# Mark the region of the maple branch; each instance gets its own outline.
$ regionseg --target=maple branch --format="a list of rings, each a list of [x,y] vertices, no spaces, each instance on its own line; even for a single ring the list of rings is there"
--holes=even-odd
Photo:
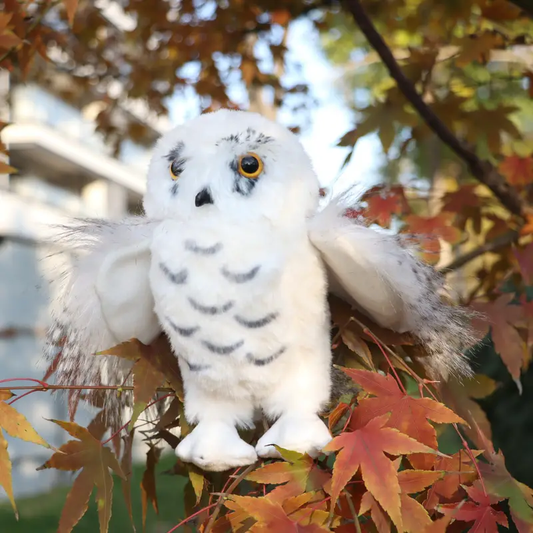
[[[425,102],[413,84],[405,75],[385,41],[375,27],[365,10],[360,0],[344,0],[356,23],[367,39],[370,44],[378,54],[400,90],[436,135],[459,157],[466,163],[472,175],[480,182],[487,186],[506,208],[513,214],[523,218],[528,209],[516,190],[508,184],[504,178],[490,162],[481,159],[464,145]]]
[[[239,484],[258,464],[258,462],[253,463],[255,464],[250,465],[240,474],[236,477],[234,481],[225,492],[222,493],[216,503],[215,508],[203,533],[210,533],[211,530],[219,514],[224,501],[235,489]]]
[[[517,241],[519,237],[519,232],[515,230],[511,230],[498,236],[492,240],[487,242],[476,248],[458,257],[445,266],[439,269],[440,273],[447,274],[462,267],[466,264],[480,256],[486,253],[495,251],[511,244]]]
[[[44,384],[37,386],[24,386],[0,387],[0,391],[27,390],[45,391],[48,390],[96,390],[133,391],[134,386],[127,386],[115,385],[111,386],[95,385],[94,386],[88,385],[58,385]],[[172,388],[166,387],[157,387],[156,392],[174,393],[175,392]],[[3,380],[6,381],[14,381],[12,380]],[[20,378],[20,380],[26,380],[21,378]]]

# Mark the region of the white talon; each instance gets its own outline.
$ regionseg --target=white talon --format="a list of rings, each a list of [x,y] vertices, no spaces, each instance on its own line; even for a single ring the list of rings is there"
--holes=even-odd
[[[284,415],[277,420],[274,424],[261,438],[258,442],[255,449],[259,457],[266,458],[279,458],[280,454],[273,445],[274,444],[286,449],[308,454],[312,457],[318,456],[326,445],[333,439],[327,427],[317,415],[310,415],[302,417]]]
[[[204,422],[198,424],[191,433],[182,440],[176,449],[176,454],[182,461],[194,464],[205,471],[223,471],[242,466],[253,464],[258,459],[254,448],[241,439],[235,427],[221,422]]]

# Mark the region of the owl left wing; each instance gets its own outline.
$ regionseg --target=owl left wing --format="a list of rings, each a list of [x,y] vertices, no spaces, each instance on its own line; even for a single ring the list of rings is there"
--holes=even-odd
[[[469,314],[465,309],[449,305],[443,301],[441,294],[444,287],[444,280],[433,268],[419,260],[412,249],[399,236],[382,233],[360,224],[344,215],[345,208],[333,202],[310,219],[308,228],[310,241],[318,250],[326,266],[330,291],[340,297],[371,318],[381,326],[399,332],[411,332],[428,348],[430,355],[427,361],[430,372],[436,377],[446,377],[451,373],[462,375],[470,373],[470,367],[462,352],[472,341],[469,325]]]
[[[135,337],[145,344],[149,343],[162,331],[154,311],[154,303],[148,277],[151,260],[150,245],[155,224],[141,217],[133,217],[120,222],[97,220],[81,220],[62,228],[55,241],[63,248],[62,255],[66,261],[62,277],[57,275],[57,270],[50,274],[55,295],[51,309],[53,324],[49,334],[47,356],[52,360],[58,357],[57,346],[61,346],[56,375],[60,383],[73,383],[80,379],[89,384],[98,384],[106,374],[108,381],[117,382],[127,370],[126,362],[114,357],[106,358],[93,356],[98,352]]]

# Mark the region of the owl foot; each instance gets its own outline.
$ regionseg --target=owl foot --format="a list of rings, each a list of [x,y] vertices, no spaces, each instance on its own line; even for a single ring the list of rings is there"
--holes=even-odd
[[[312,457],[318,456],[326,444],[332,440],[332,436],[326,426],[317,415],[297,416],[299,415],[282,415],[260,439],[257,444],[255,449],[258,455],[263,458],[281,458],[280,454],[273,445],[274,444],[286,449],[308,454]]]
[[[253,464],[258,459],[254,448],[241,439],[235,427],[221,422],[200,422],[189,435],[184,438],[176,449],[176,454],[182,461],[194,464],[205,471],[224,471],[241,466]]]

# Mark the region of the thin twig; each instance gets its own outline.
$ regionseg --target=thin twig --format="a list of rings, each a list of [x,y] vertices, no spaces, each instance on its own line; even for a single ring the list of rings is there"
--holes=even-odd
[[[166,533],[172,533],[176,531],[180,527],[188,522],[200,514],[208,510],[216,505],[217,504],[211,504],[206,507],[201,509],[195,513],[186,518]]]
[[[520,217],[524,217],[528,209],[515,188],[510,185],[490,162],[482,160],[472,151],[463,144],[424,101],[412,82],[406,77],[391,51],[367,14],[360,0],[345,0],[345,3],[357,24],[371,45],[378,54],[400,90],[426,123],[443,142],[465,162],[474,177],[489,188],[505,207],[512,213]]]
[[[349,507],[353,517],[355,526],[357,533],[361,533],[361,529],[357,513],[350,493],[346,490],[344,490],[348,504]]]
[[[133,386],[110,385],[111,386],[97,385],[58,385],[47,384],[39,386],[24,386],[0,387],[0,391],[27,390],[38,390],[42,391],[49,390],[88,390],[131,391],[133,390]],[[172,393],[175,392],[172,388],[166,387],[157,387],[156,392]],[[14,381],[15,379],[11,380],[2,380],[5,381]],[[19,379],[24,381],[26,379]]]
[[[217,502],[214,510],[209,520],[205,529],[204,528],[204,533],[210,533],[211,530],[217,518],[225,499],[231,494],[239,484],[253,469],[257,467],[258,461],[253,464],[248,466],[234,481],[229,487],[226,492],[222,493]],[[167,533],[171,533],[170,531]]]
[[[441,272],[445,274],[460,268],[471,261],[484,254],[490,252],[494,252],[517,241],[519,237],[519,232],[515,230],[511,230],[498,236],[492,240],[487,242],[480,246],[458,257],[445,266],[439,269]]]

